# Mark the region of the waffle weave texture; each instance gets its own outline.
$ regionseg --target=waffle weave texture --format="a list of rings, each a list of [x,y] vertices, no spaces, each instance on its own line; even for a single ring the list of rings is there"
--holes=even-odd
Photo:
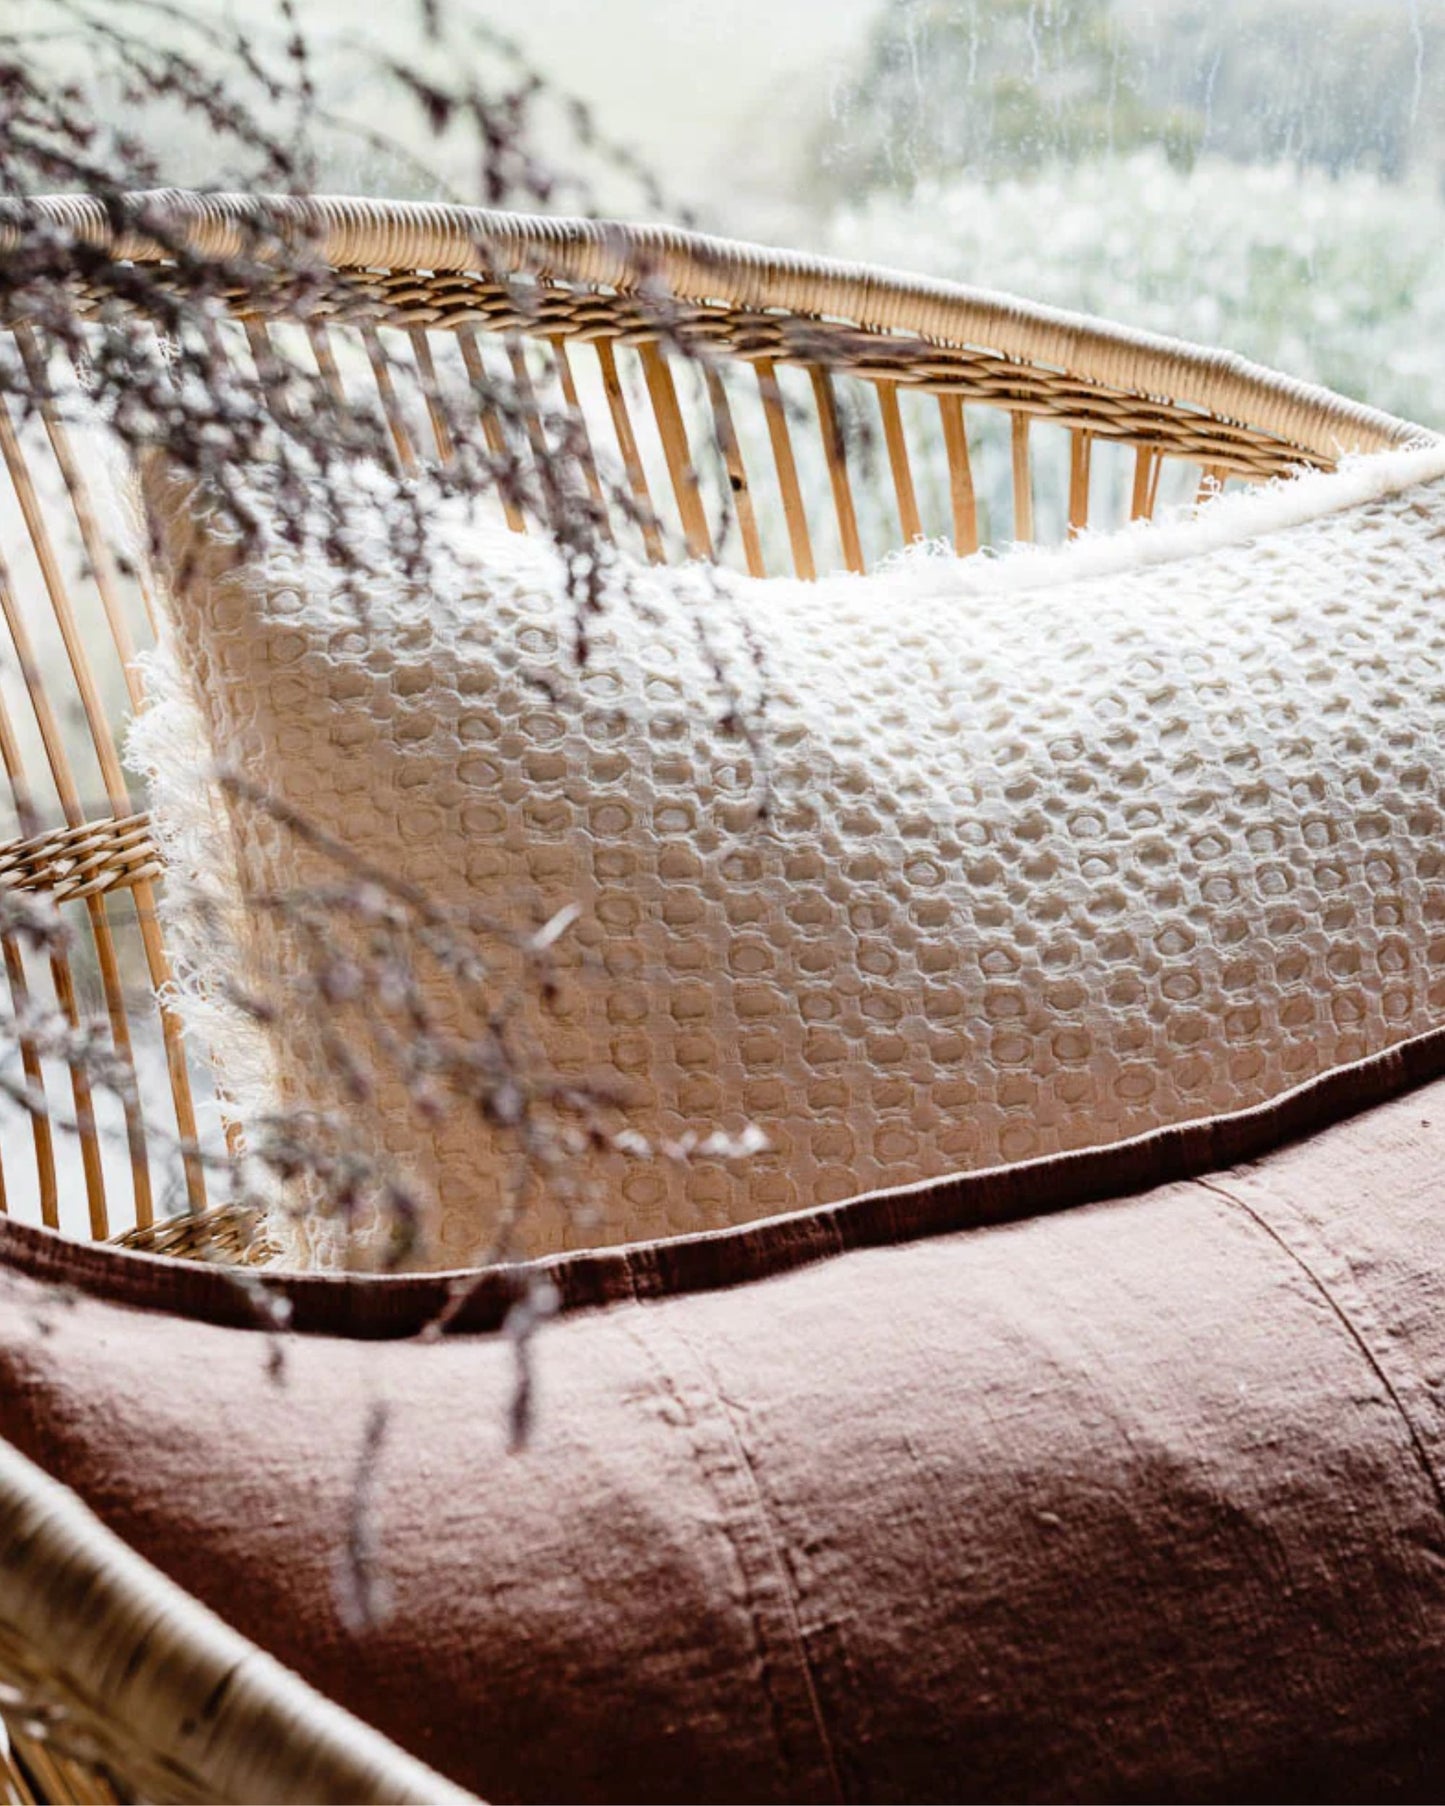
[[[1439,1022],[1444,1001],[1445,458],[1438,449],[1379,458],[1208,506],[1198,518],[990,561],[915,554],[872,576],[762,582],[700,570],[620,570],[582,667],[556,552],[434,500],[427,583],[400,575],[381,528],[391,478],[358,479],[377,509],[360,580],[272,537],[242,551],[193,487],[153,463],[144,482],[169,617],[137,743],[175,866],[213,899],[199,933],[193,886],[174,884],[173,925],[196,1024],[216,1045],[242,1117],[284,1102],[348,1115],[350,1135],[412,1176],[426,1198],[433,1263],[460,1265],[486,1246],[518,1171],[515,1132],[466,1109],[418,1110],[394,1052],[368,1040],[372,1094],[349,1102],[317,1024],[282,1002],[267,1033],[226,1017],[225,982],[275,987],[297,969],[296,929],[240,899],[321,879],[322,867],[269,819],[219,803],[205,773],[219,760],[446,907],[532,930],[569,906],[580,913],[553,948],[559,989],[547,1005],[492,941],[497,987],[522,983],[513,1044],[543,1074],[606,1091],[638,1151],[586,1159],[589,1210],[545,1187],[522,1219],[517,1247],[527,1253],[718,1227],[884,1187],[1100,1143],[1253,1104]],[[745,1158],[665,1158],[658,1147],[754,1126],[768,1145]],[[337,1247],[288,1215],[288,1258],[326,1263]],[[423,978],[437,1020],[468,1032],[446,971]]]

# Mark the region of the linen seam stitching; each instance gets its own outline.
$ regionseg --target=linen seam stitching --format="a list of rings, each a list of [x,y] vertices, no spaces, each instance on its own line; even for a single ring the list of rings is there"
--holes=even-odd
[[[1410,1442],[1432,1488],[1441,1517],[1445,1520],[1445,1476],[1441,1476],[1428,1446],[1389,1369],[1390,1363],[1384,1360],[1352,1312],[1341,1301],[1336,1292],[1293,1243],[1266,1215],[1216,1180],[1200,1178],[1194,1183],[1242,1212],[1296,1264],[1322,1296],[1355,1343],[1380,1382],[1405,1427]],[[1321,1237],[1324,1247],[1331,1253],[1335,1252]]]

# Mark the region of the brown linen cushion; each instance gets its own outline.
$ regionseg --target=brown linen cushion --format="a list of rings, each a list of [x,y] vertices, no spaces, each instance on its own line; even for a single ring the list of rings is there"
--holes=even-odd
[[[279,1372],[234,1277],[0,1224],[0,1430],[61,1478],[140,1551],[315,1684],[462,1784],[493,1800],[1429,1799],[1445,1773],[1445,1079],[1445,1032],[1296,1091],[1282,1106],[1094,1150],[885,1194],[721,1234],[570,1255],[548,1264],[562,1307],[532,1345],[538,1417],[524,1450],[506,1449],[513,1351],[498,1330],[516,1275],[486,1275],[444,1335],[418,1336],[448,1293],[439,1277],[295,1276],[270,1282],[294,1313]],[[369,1545],[390,1609],[367,1629],[347,1628],[347,1551]],[[1258,1159],[1280,1135],[1375,1102],[1366,1112]],[[386,1425],[360,1493],[355,1480],[379,1406]]]
[[[518,1250],[530,1253],[723,1226],[884,1187],[1103,1142],[1249,1105],[1433,1026],[1445,1001],[1439,574],[1445,455],[1438,445],[1211,504],[1196,519],[994,560],[922,559],[813,585],[638,569],[589,629],[589,664],[571,661],[575,620],[552,548],[468,521],[423,487],[434,568],[409,581],[379,526],[395,487],[375,472],[368,573],[346,576],[277,535],[241,549],[188,487],[154,465],[147,485],[171,627],[155,690],[171,702],[142,722],[173,865],[263,895],[337,877],[263,817],[214,803],[202,778],[212,757],[242,770],[311,822],[458,912],[476,908],[529,928],[574,907],[553,1005],[514,1017],[544,1076],[615,1095],[631,1147],[701,1144],[689,1161],[578,1155],[560,1170],[595,1181],[596,1219],[581,1224],[553,1179],[530,1204]],[[388,1033],[414,1049],[409,998],[369,1041],[364,1010],[276,984],[299,963],[285,916],[239,910],[233,941],[204,919],[190,945],[191,996],[225,989],[228,946],[241,958],[240,986],[270,1003],[268,1033],[221,1049],[229,1096],[254,1119],[284,1100],[340,1120],[349,1146],[400,1169],[425,1202],[432,1265],[481,1259],[517,1170],[510,1112],[420,1109]],[[471,1007],[450,968],[421,975],[431,1017],[481,1045],[500,985]],[[759,820],[750,748],[719,725],[727,709],[709,653],[740,685],[770,766],[772,810]],[[295,1265],[336,1259],[304,1208],[274,1226]],[[752,1129],[767,1147],[730,1162],[709,1138]],[[376,1081],[361,1105],[327,1038]]]

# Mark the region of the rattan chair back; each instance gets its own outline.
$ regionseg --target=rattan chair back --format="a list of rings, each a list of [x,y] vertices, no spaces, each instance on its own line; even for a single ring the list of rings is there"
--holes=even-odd
[[[458,408],[476,407],[487,369],[509,372],[530,419],[481,419],[493,445],[520,434],[519,454],[552,459],[545,421],[570,416],[577,482],[628,498],[609,528],[637,556],[723,558],[757,575],[865,567],[921,535],[950,538],[958,551],[1111,525],[1227,480],[1253,481],[1422,437],[1411,425],[1237,359],[975,289],[668,230],[353,199],[268,200],[175,193],[137,198],[203,259],[241,256],[257,216],[303,234],[325,270],[297,322],[292,283],[235,304],[233,355],[258,365],[300,345],[343,409],[362,392],[384,413],[400,467],[449,455]],[[143,1078],[123,1107],[96,1096],[82,1064],[59,1070],[22,1039],[25,1078],[77,1130],[78,1160],[67,1165],[44,1112],[0,1145],[0,1202],[74,1234],[146,1236],[159,1219],[208,1204],[203,1164],[191,1158],[168,1185],[156,1159],[158,1116],[169,1147],[193,1142],[209,1074],[158,997],[170,974],[154,908],[161,868],[118,744],[125,717],[144,702],[134,656],[153,634],[145,597],[120,567],[86,452],[59,405],[25,421],[0,401],[0,746],[10,797],[0,816],[0,884],[54,896],[76,928],[71,951],[38,964],[11,936],[0,937],[10,998],[21,1019],[36,996],[78,1021],[99,1006],[120,1063]],[[52,223],[119,261],[165,263],[155,239],[114,229],[111,212],[87,197],[40,202]],[[50,370],[54,354],[21,314],[7,325],[14,352],[35,373]],[[79,307],[100,308],[112,284],[80,285]]]

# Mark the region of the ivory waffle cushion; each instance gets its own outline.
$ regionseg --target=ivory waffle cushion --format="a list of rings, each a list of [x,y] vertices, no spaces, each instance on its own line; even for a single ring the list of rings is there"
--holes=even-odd
[[[537,1419],[526,1449],[506,1452],[512,1345],[496,1331],[516,1275],[485,1275],[447,1335],[417,1337],[448,1297],[441,1279],[289,1275],[273,1282],[294,1311],[278,1374],[245,1292],[224,1271],[76,1244],[0,1220],[0,1431],[68,1484],[142,1553],[324,1691],[487,1800],[1436,1800],[1445,1763],[1445,1080],[1445,1035],[1436,1034],[1267,1111],[701,1237],[565,1256],[549,1265],[562,1310],[533,1343]],[[390,1607],[369,1629],[347,1626],[346,1551],[358,1521],[357,1473],[378,1402],[388,1414],[362,1497],[371,1575]],[[1265,1152],[1281,1127],[1328,1119],[1433,1074],[1434,1080],[1281,1151]]]
[[[1213,504],[1196,520],[994,561],[914,558],[878,575],[799,583],[637,570],[594,629],[586,669],[572,662],[573,619],[551,549],[434,509],[435,582],[420,590],[391,568],[377,527],[361,632],[333,569],[274,540],[241,556],[190,491],[153,466],[147,487],[171,622],[149,739],[157,813],[178,860],[267,891],[297,878],[296,849],[267,825],[240,821],[228,846],[196,782],[207,753],[240,768],[330,833],[427,888],[440,902],[541,922],[567,903],[580,907],[557,1007],[523,1017],[549,1069],[619,1091],[625,1122],[651,1144],[756,1124],[769,1146],[751,1158],[600,1162],[598,1220],[580,1228],[546,1200],[527,1219],[532,1251],[714,1227],[886,1186],[1093,1144],[1243,1106],[1427,1027],[1445,1003],[1445,852],[1442,848],[1445,457],[1437,446]],[[435,1259],[465,1261],[487,1239],[513,1169],[505,1138],[474,1117],[428,1122],[385,1072],[352,1127],[414,1170],[439,1200]],[[264,1059],[232,1086],[252,1109],[280,1097],[335,1107],[313,1035],[284,1007]],[[724,730],[715,655],[758,720],[772,787],[764,820],[747,745]],[[285,969],[274,921],[238,928],[243,974]],[[219,949],[208,935],[191,964],[213,986]],[[326,1258],[301,1234],[291,1258]]]

